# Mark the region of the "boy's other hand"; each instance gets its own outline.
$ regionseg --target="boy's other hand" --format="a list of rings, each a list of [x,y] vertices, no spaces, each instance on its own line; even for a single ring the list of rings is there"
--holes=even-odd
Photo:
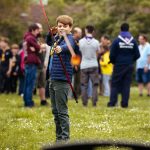
[[[62,50],[60,46],[56,46],[56,48],[54,48],[54,50],[57,54],[61,52]]]

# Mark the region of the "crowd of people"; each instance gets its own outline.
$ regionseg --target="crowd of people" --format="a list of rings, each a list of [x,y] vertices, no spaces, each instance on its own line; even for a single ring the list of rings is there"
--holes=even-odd
[[[31,100],[30,104],[24,104],[27,105],[34,105],[32,99],[32,93],[35,93],[37,88],[39,90],[39,94],[41,101],[41,105],[47,105],[46,97],[49,98],[49,82],[46,78],[46,69],[50,62],[48,62],[49,59],[50,47],[45,41],[45,37],[42,37],[42,25],[38,23],[30,25],[28,32],[25,34],[23,39],[20,44],[13,43],[10,47],[8,37],[0,37],[0,78],[1,82],[0,87],[0,93],[17,93],[26,99],[25,101]],[[98,94],[109,97],[111,92],[112,80],[112,74],[114,66],[113,64],[113,60],[110,60],[110,55],[111,41],[109,35],[102,35],[99,40],[94,38],[94,26],[87,25],[83,32],[81,28],[77,27],[73,28],[73,37],[77,45],[75,49],[79,50],[79,54],[82,58],[81,64],[78,66],[73,66],[73,79],[72,83],[78,98],[80,95],[84,106],[87,106],[89,98],[92,98],[93,107],[94,105],[95,107],[98,100]],[[147,96],[150,96],[150,64],[149,66],[150,58],[150,46],[146,35],[142,34],[139,37],[139,45],[140,57],[136,63],[136,81],[138,82],[139,92],[139,96],[143,96],[143,88],[145,84],[147,87]],[[26,43],[30,44],[28,51],[26,47],[27,47]],[[72,93],[70,92],[69,96],[72,97]],[[117,48],[114,48],[115,54]],[[121,37],[120,40],[125,41]],[[126,54],[128,59],[130,57]],[[122,59],[120,55],[121,61],[124,61]],[[30,85],[29,88],[26,84]],[[117,98],[113,94],[113,97]],[[126,35],[132,37],[131,35]],[[29,53],[27,58],[27,53]],[[119,74],[120,78],[122,76]],[[35,64],[35,68],[33,67]],[[32,68],[31,70],[28,68]],[[131,68],[128,70],[132,70]],[[123,48],[123,42],[122,45]]]
[[[9,45],[11,41],[6,37],[0,37],[0,93],[16,93],[23,97],[24,107],[34,107],[33,95],[36,91],[38,89],[41,105],[48,105],[46,98],[50,97],[51,101],[52,113],[53,113],[56,127],[56,141],[69,139],[69,120],[67,103],[68,99],[68,92],[70,97],[74,96],[69,91],[70,88],[67,80],[71,80],[78,99],[81,96],[83,106],[87,107],[89,98],[92,98],[92,105],[96,108],[98,100],[98,95],[109,97],[108,107],[115,107],[118,103],[118,94],[121,94],[122,98],[121,103],[121,107],[126,108],[128,107],[132,74],[135,61],[136,63],[136,79],[138,83],[139,91],[139,96],[143,96],[143,86],[147,85],[147,96],[150,96],[150,45],[147,38],[144,34],[139,35],[139,46],[129,30],[129,23],[123,23],[120,27],[120,34],[111,42],[109,35],[102,35],[98,41],[94,36],[95,32],[94,26],[88,24],[83,30],[78,27],[73,28],[73,20],[70,16],[62,15],[56,19],[57,27],[52,28],[45,38],[42,35],[43,29],[41,24],[35,23],[29,26],[28,30],[19,44],[15,44]],[[81,63],[78,65],[71,64],[71,59],[75,54],[81,57]],[[70,54],[70,48],[74,50]]]

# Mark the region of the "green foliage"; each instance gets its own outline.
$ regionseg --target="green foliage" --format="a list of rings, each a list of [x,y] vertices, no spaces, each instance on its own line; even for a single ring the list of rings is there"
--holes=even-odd
[[[15,42],[13,43],[17,42],[19,43],[22,39],[23,35],[23,31],[26,30],[19,24],[17,23],[19,22],[13,21],[12,21],[10,25],[10,20],[8,19],[4,19],[6,20],[1,20],[0,23],[0,29],[2,32],[0,33],[10,38],[11,42],[10,40],[11,43]],[[2,30],[6,28],[7,26],[7,30]]]
[[[57,25],[55,21],[57,16],[64,14],[71,15],[74,19],[74,26],[79,26],[83,28],[88,24],[93,24],[96,28],[96,37],[100,37],[103,34],[109,34],[113,38],[118,34],[119,30],[120,24],[124,22],[129,22],[131,27],[131,31],[136,38],[140,33],[146,33],[150,38],[150,27],[149,29],[150,23],[150,0],[122,0],[121,1],[117,0],[79,0],[58,0],[56,1],[52,0],[48,0],[48,5],[45,7],[49,20],[51,26]],[[0,3],[1,8],[0,11],[1,16],[0,17],[1,34],[4,35],[11,29],[15,27],[20,28],[18,29],[13,29],[18,32],[11,38],[14,41],[19,39],[25,31],[25,28],[27,28],[27,23],[35,21],[32,15],[31,11],[33,4],[38,5],[33,1],[25,0],[27,1],[19,0],[1,0]],[[23,24],[21,19],[19,15],[22,12],[26,12],[29,16],[28,20]],[[44,26],[45,32],[49,31],[48,30],[40,7],[39,8],[39,13],[41,10],[41,15],[42,17],[41,22]],[[7,22],[6,26],[3,26],[4,22]],[[15,22],[19,24],[14,26]],[[20,29],[23,29],[22,32]]]
[[[145,143],[150,142],[150,125],[149,112],[150,110],[149,97],[146,96],[146,90],[143,97],[138,97],[138,89],[133,87],[131,90],[130,106],[126,110],[119,107],[115,108],[107,108],[106,105],[108,101],[108,98],[100,96],[97,107],[92,107],[91,101],[86,108],[82,106],[81,99],[79,99],[79,104],[76,104],[74,100],[69,100],[69,110],[71,130],[71,142],[77,141],[94,140],[111,140],[115,141],[117,140],[126,141],[141,142]],[[50,106],[41,108],[39,98],[34,95],[35,107],[31,109],[29,108],[24,108],[22,98],[17,95],[13,95],[11,94],[7,95],[1,94],[0,97],[0,145],[0,149],[23,150],[30,150],[28,149],[36,150],[47,144],[54,144],[55,140],[55,130],[53,117],[51,111]],[[111,150],[114,148],[110,148]]]
[[[24,1],[20,0],[1,0],[0,3],[1,8],[0,11],[0,32],[1,30],[0,35],[3,36],[7,36],[9,37],[11,42],[20,42],[21,39],[22,41],[23,33],[25,31],[25,27],[22,23],[22,20],[20,19],[20,15],[23,11],[27,9],[29,2],[29,0]]]

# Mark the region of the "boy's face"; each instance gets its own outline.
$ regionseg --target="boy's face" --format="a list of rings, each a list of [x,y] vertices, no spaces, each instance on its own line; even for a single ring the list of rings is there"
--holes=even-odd
[[[62,36],[64,32],[67,34],[69,34],[71,32],[72,28],[73,27],[70,27],[67,23],[66,25],[62,23],[58,22],[57,26],[58,34]]]

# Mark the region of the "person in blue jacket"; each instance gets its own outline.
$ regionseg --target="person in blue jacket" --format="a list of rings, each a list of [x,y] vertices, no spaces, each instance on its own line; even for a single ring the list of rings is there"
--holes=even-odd
[[[57,47],[55,44],[55,48],[51,49],[51,54],[48,68],[49,72],[50,83],[49,85],[51,102],[52,112],[54,116],[54,118],[56,129],[56,142],[69,140],[70,136],[69,117],[68,112],[68,108],[67,104],[68,98],[67,99],[69,89],[69,85],[62,66],[58,55],[61,55],[62,59],[63,62],[71,82],[73,72],[73,68],[70,62],[71,60],[71,55],[66,42],[65,43],[64,34],[65,33],[73,49],[75,49],[75,42],[72,34],[71,33],[73,23],[73,19],[70,17],[66,15],[61,15],[56,19],[57,27],[57,31],[58,31],[54,37],[54,42],[57,41]],[[49,46],[53,46],[53,42],[51,33],[48,33],[46,41]]]
[[[134,62],[140,57],[138,46],[135,40],[129,31],[129,24],[127,23],[123,23],[120,28],[121,30],[120,34],[118,36],[113,42],[111,46],[110,55],[110,62],[115,65],[114,66],[112,77],[111,88],[110,101],[109,101],[107,106],[109,107],[113,107],[116,106],[118,99],[118,94],[121,93],[122,98],[121,103],[121,107],[126,108],[128,107],[128,104],[130,92],[131,78],[132,78],[133,66]]]

